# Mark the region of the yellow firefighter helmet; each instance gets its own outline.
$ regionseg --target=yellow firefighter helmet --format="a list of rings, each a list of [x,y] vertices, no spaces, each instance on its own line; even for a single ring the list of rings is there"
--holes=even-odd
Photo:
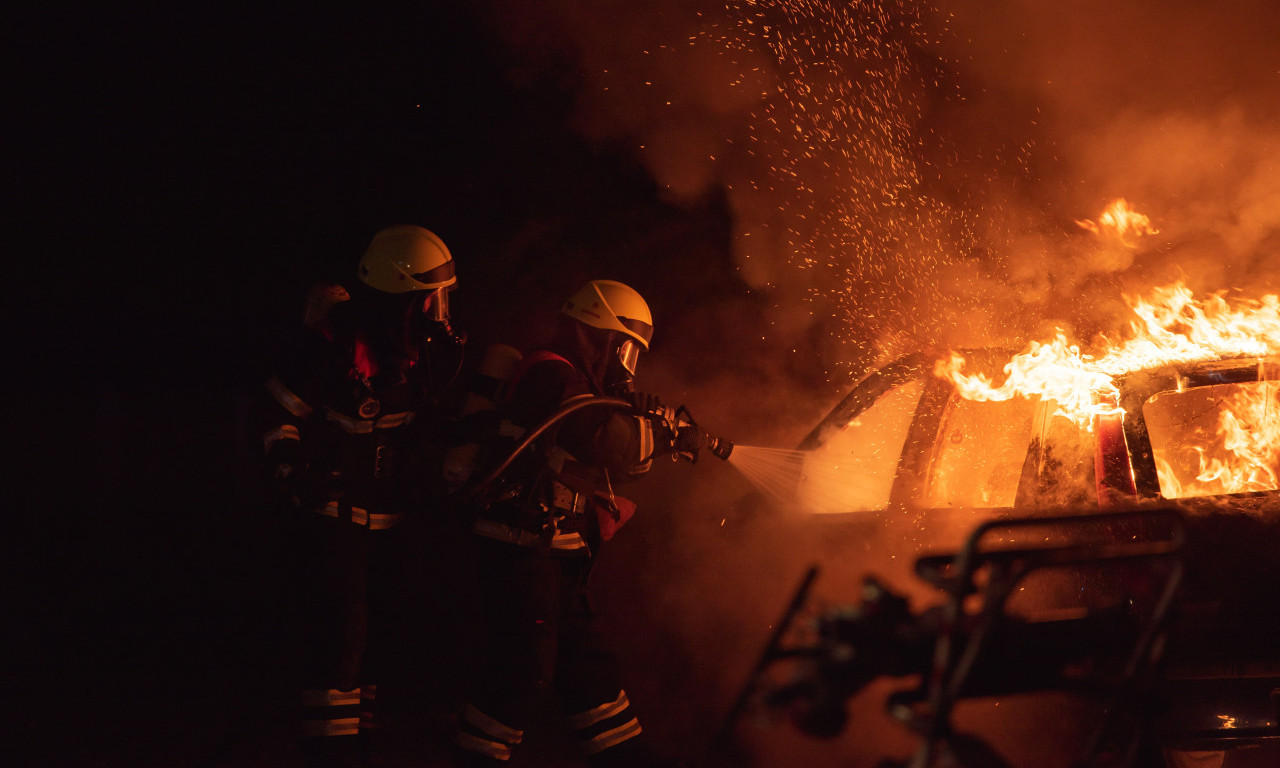
[[[358,275],[361,281],[379,291],[395,294],[443,288],[453,285],[456,281],[453,258],[445,243],[434,232],[415,225],[395,225],[383,229],[376,233],[362,257],[358,267]]]
[[[652,318],[648,305],[638,292],[623,283],[607,280],[592,280],[576,292],[562,307],[563,313],[587,325],[601,329],[618,331],[632,338],[647,351],[653,331]]]

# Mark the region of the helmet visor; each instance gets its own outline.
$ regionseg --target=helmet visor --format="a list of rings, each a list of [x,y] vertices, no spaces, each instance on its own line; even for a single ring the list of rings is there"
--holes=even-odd
[[[641,348],[637,342],[631,339],[627,339],[619,346],[617,354],[619,362],[626,371],[634,377],[639,356]]]
[[[421,309],[428,319],[442,323],[449,322],[449,311],[448,288],[441,287],[428,292]]]
[[[412,273],[411,277],[418,282],[430,285],[448,282],[452,283],[455,277],[455,270],[453,261],[451,259],[429,270],[422,272]]]
[[[653,332],[653,326],[641,320],[619,316],[618,320],[623,327],[636,334],[643,339],[646,345],[651,340]]]

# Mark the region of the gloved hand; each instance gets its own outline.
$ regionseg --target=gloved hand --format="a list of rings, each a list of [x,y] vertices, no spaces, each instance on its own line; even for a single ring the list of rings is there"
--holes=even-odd
[[[269,503],[276,509],[288,509],[300,507],[302,503],[301,478],[304,468],[285,463],[280,463],[269,469],[269,475],[265,479],[266,487]]]
[[[707,444],[706,434],[699,429],[696,424],[686,424],[677,430],[674,442],[674,451],[677,455],[685,457],[692,461],[696,461],[699,453]]]
[[[277,440],[268,451],[264,463],[265,482],[269,501],[279,509],[297,509],[315,498],[315,486],[309,466],[301,454],[297,440]]]
[[[660,412],[663,407],[662,403],[659,397],[655,395],[642,392],[633,392],[627,393],[626,398],[637,412],[650,414]]]
[[[273,504],[280,505],[291,505],[299,470],[302,464],[297,439],[275,439],[267,448],[267,452],[262,459],[261,470],[266,490]]]

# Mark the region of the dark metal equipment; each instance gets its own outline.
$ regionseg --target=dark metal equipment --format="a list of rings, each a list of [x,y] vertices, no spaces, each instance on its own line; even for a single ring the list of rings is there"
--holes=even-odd
[[[1078,766],[1136,766],[1140,751],[1152,742],[1152,690],[1157,682],[1170,619],[1183,578],[1185,531],[1182,515],[1167,507],[1080,516],[991,520],[977,526],[957,552],[919,557],[915,573],[939,591],[942,602],[919,612],[873,578],[865,579],[859,601],[827,610],[802,626],[800,621],[817,569],[807,573],[724,723],[719,738],[726,744],[744,712],[752,707],[784,712],[798,729],[815,736],[835,736],[846,728],[848,699],[879,677],[918,678],[918,686],[889,695],[886,711],[919,738],[918,750],[906,760],[884,760],[884,768],[1009,768],[1009,763],[980,736],[955,730],[952,713],[962,700],[1024,693],[1056,691],[1087,697],[1100,714],[1099,723],[1081,750]],[[1069,587],[1065,594],[1107,596],[1037,616],[1011,610],[1011,600],[1035,573]]]

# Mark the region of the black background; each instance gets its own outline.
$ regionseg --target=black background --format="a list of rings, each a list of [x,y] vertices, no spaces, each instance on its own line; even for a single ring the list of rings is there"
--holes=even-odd
[[[395,222],[425,225],[444,237],[459,264],[454,316],[477,351],[494,339],[525,346],[539,337],[561,300],[586,278],[607,277],[632,283],[676,334],[685,307],[714,296],[750,302],[729,266],[727,213],[716,198],[679,209],[662,203],[641,168],[621,150],[587,144],[565,127],[572,96],[554,74],[514,84],[506,75],[513,61],[465,4],[393,3],[370,8],[321,3],[298,9],[163,6],[148,10],[72,8],[17,12],[11,25],[8,178],[12,232],[8,262],[19,291],[6,309],[15,423],[11,432],[4,590],[6,658],[14,695],[6,697],[14,765],[235,765],[283,726],[288,698],[288,539],[284,522],[264,517],[256,496],[256,441],[241,422],[265,375],[264,340],[298,315],[305,286],[319,278],[347,279],[373,231]],[[430,613],[457,606],[428,605],[417,617],[403,671],[421,709],[452,707],[455,636],[435,631]],[[723,339],[698,351],[706,365],[736,353]],[[415,575],[423,583],[450,576],[439,562]]]

